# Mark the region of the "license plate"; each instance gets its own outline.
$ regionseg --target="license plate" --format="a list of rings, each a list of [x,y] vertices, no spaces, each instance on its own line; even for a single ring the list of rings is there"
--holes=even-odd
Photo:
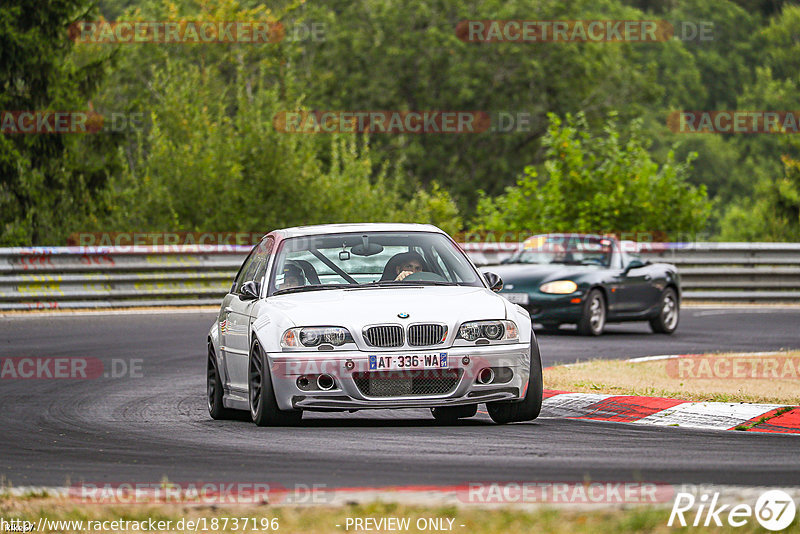
[[[511,302],[516,304],[525,305],[529,304],[529,294],[525,293],[500,293],[500,295],[504,297]]]
[[[415,369],[443,369],[448,368],[448,354],[443,352],[441,353],[420,354],[406,355],[369,355],[369,370],[392,370]]]

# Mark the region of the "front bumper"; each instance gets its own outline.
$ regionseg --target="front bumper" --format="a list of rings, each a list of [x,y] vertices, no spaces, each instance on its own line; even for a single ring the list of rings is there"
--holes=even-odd
[[[439,407],[481,403],[506,400],[521,400],[525,393],[530,372],[530,343],[518,343],[517,344],[461,347],[452,347],[445,349],[376,351],[295,352],[268,353],[269,362],[276,401],[280,409],[335,410],[385,409]],[[434,394],[405,394],[394,396],[371,396],[358,386],[356,378],[369,371],[369,356],[411,355],[447,353],[448,359],[448,371],[459,373],[453,387],[446,392]],[[312,376],[325,373],[334,378],[334,388],[325,391],[301,389],[297,382],[301,376]],[[477,382],[478,373],[485,367],[511,369],[511,379],[490,383],[482,384]],[[397,373],[399,380],[403,380],[402,373]]]
[[[537,292],[529,295],[529,303],[522,306],[529,314],[533,323],[575,323],[579,321],[582,315],[585,295],[581,290],[568,295],[554,295]]]

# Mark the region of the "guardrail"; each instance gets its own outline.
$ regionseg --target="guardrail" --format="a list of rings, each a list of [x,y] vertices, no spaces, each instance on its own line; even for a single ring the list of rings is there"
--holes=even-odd
[[[0,248],[0,310],[157,306],[216,305],[225,293],[250,247],[233,245],[217,247],[189,246],[62,247]],[[684,300],[739,301],[800,301],[800,244],[788,243],[643,243],[639,250],[646,259],[677,264],[682,278]],[[478,266],[497,264],[520,247],[519,243],[467,243],[462,246]]]

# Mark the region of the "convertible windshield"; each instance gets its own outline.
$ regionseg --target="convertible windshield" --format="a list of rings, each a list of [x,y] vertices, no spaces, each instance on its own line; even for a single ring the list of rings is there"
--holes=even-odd
[[[504,263],[549,264],[593,265],[610,266],[612,251],[612,241],[606,238],[594,236],[572,235],[543,235],[531,237],[524,242],[522,249]]]
[[[331,234],[290,238],[283,241],[277,254],[269,285],[268,295],[328,289],[355,287],[402,287],[418,285],[454,285],[483,286],[479,275],[458,248],[445,235],[429,232],[374,232]]]

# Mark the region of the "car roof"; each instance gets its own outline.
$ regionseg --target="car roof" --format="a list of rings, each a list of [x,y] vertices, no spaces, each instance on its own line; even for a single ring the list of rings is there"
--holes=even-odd
[[[302,236],[357,232],[408,232],[412,231],[421,232],[433,232],[442,234],[446,233],[434,225],[426,224],[394,223],[351,223],[349,224],[333,224],[301,226],[275,230],[282,238],[286,238]]]

